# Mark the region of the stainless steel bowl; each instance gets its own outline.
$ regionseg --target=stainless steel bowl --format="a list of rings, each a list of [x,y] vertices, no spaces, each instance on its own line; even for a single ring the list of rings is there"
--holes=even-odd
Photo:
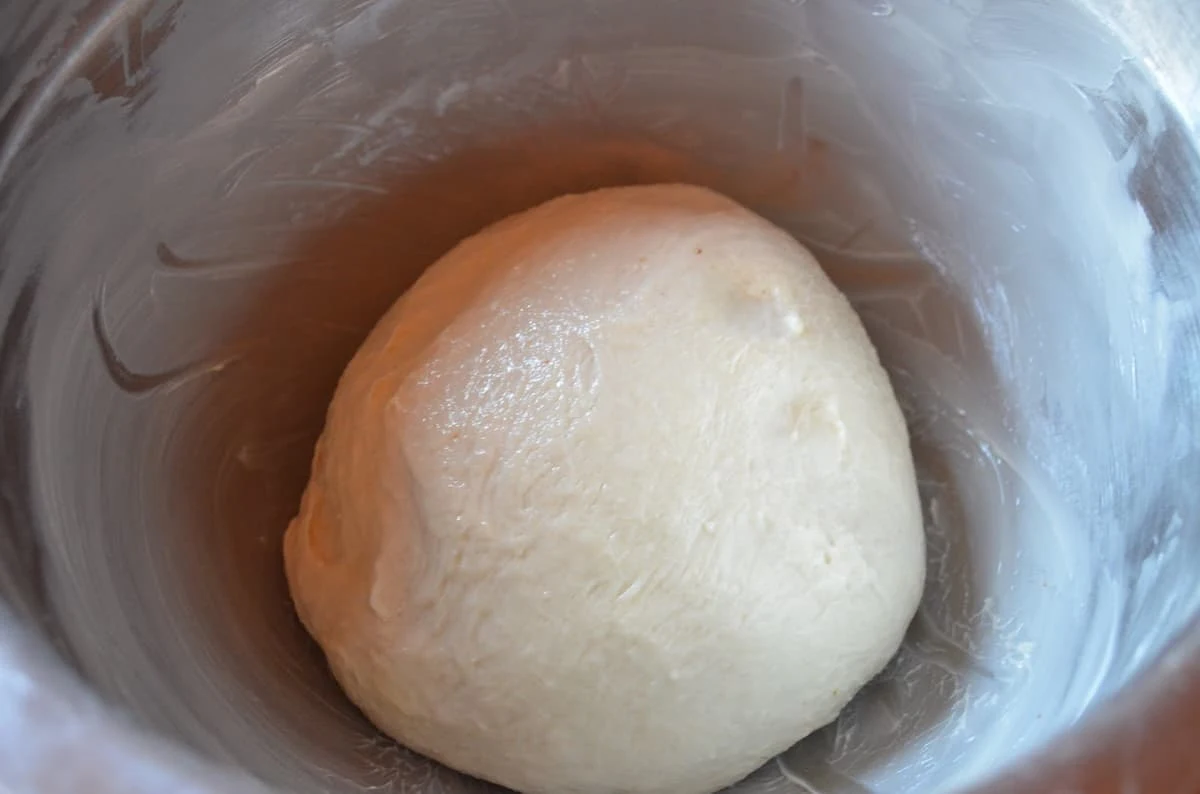
[[[338,372],[381,311],[443,250],[488,222],[557,194],[606,184],[679,180],[709,184],[763,212],[808,244],[862,312],[910,417],[927,519],[931,575],[923,607],[898,658],[836,721],[739,785],[739,791],[902,794],[956,791],[1187,794],[1200,789],[1200,84],[1200,7],[1187,0],[656,0],[6,0],[0,8],[0,790],[39,792],[469,792],[489,788],[419,758],[379,735],[341,696],[291,611],[281,570],[279,539],[307,474],[308,457]]]

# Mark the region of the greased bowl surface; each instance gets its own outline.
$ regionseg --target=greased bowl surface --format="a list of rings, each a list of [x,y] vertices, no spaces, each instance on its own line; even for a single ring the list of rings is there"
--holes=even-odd
[[[491,788],[427,761],[380,735],[342,696],[294,615],[284,582],[279,542],[307,477],[312,448],[339,372],[380,314],[440,253],[487,223],[560,194],[620,183],[689,182],[714,187],[768,217],[810,247],[862,316],[904,405],[919,474],[928,548],[928,590],[900,654],[834,723],[775,759],[735,790],[824,794],[1059,791],[1188,794],[1200,787],[1200,418],[1200,9],[1187,2],[980,0],[637,0],[206,0],[7,0],[0,19],[0,789],[40,792],[444,792],[459,794]]]

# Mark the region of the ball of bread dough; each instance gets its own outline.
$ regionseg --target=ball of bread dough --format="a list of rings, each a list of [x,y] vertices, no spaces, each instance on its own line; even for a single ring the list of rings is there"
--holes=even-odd
[[[886,376],[855,313],[806,250],[785,233],[726,198],[693,186],[619,188],[560,198],[504,221],[463,242],[434,265],[380,322],[342,376],[313,463],[311,481],[285,539],[286,570],[297,610],[348,695],[382,729],[404,744],[464,772],[525,792],[552,794],[695,794],[729,785],[829,720],[894,654],[919,601],[924,577],[923,527],[905,424]]]

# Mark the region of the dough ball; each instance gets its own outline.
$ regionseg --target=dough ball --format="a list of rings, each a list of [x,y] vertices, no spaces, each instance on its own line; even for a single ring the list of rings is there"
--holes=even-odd
[[[805,249],[779,229],[720,195],[690,186],[620,188],[561,198],[497,224],[462,243],[433,266],[382,320],[343,374],[315,455],[310,483],[285,540],[287,573],[297,609],[349,697],[381,728],[403,744],[467,773],[534,794],[699,794],[733,783],[833,717],[895,652],[919,601],[924,577],[923,527],[905,424],[887,378],[855,313]]]

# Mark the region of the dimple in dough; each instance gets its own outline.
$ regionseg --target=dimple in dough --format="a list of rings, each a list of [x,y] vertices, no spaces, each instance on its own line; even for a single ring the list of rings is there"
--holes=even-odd
[[[379,323],[340,379],[299,512],[285,538],[286,569],[296,608],[349,697],[382,729],[402,743],[460,770],[530,794],[700,794],[733,783],[833,717],[895,652],[920,599],[924,575],[923,528],[906,428],[893,392],[857,316],[809,253],[788,235],[730,200],[701,188],[672,185],[612,189],[561,198],[514,216],[466,240],[433,266]]]

